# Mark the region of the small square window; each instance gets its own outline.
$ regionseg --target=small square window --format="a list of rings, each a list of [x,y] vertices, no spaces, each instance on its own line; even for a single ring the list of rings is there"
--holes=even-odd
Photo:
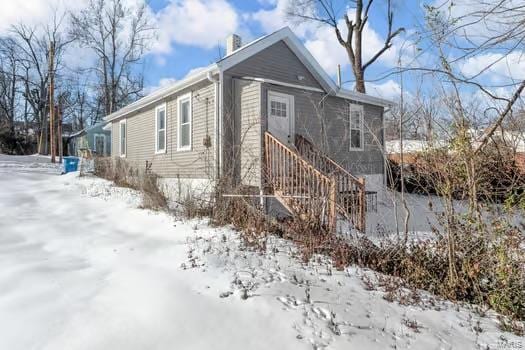
[[[276,117],[282,117],[286,118],[287,116],[287,105],[286,103],[274,100],[270,100],[270,115]]]

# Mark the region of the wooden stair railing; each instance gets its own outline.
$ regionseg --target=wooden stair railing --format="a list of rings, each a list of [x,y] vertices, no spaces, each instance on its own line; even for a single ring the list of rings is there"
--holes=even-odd
[[[336,194],[337,212],[347,218],[359,231],[364,232],[366,227],[366,211],[365,182],[364,178],[357,178],[336,162],[323,154],[307,139],[301,135],[295,134],[295,145],[299,155],[308,161],[325,175],[335,179],[336,187]]]
[[[317,220],[330,231],[334,232],[336,228],[337,211],[336,198],[336,184],[334,179],[327,176],[317,169],[292,149],[278,140],[268,132],[265,132],[265,150],[266,178],[277,199],[293,213],[303,218]]]

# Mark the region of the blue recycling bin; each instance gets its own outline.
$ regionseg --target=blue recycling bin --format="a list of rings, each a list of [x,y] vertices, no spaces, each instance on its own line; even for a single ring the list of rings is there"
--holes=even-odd
[[[78,157],[68,156],[70,157],[64,157],[63,159],[64,173],[67,173],[77,171],[78,167],[79,159]]]

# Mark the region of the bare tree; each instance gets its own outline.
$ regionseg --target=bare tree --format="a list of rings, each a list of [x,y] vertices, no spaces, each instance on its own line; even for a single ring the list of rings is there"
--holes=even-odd
[[[103,115],[107,115],[127,104],[138,97],[143,88],[143,81],[142,74],[136,68],[147,48],[148,42],[152,37],[153,31],[148,15],[146,3],[135,9],[128,7],[120,0],[90,0],[88,6],[78,14],[71,14],[72,28],[70,35],[82,44],[92,49],[98,59],[94,69],[100,92],[99,98],[101,102]]]
[[[301,20],[312,21],[331,26],[339,43],[346,51],[355,79],[355,87],[356,91],[366,93],[365,80],[365,71],[382,55],[392,47],[394,38],[405,30],[401,27],[394,29],[394,14],[392,7],[391,0],[386,0],[387,20],[387,34],[382,47],[366,62],[363,61],[363,34],[369,19],[369,15],[375,0],[347,0],[342,17],[337,8],[339,7],[331,0],[292,0],[288,10],[288,15],[292,18]],[[343,33],[340,22],[341,16],[344,21],[346,36]],[[352,20],[348,12],[351,8],[356,12]]]
[[[500,62],[504,62],[513,54],[517,54],[521,57],[524,46],[525,34],[525,12],[521,3],[511,0],[485,1],[474,2],[471,6],[455,13],[458,4],[451,0],[447,0],[437,5],[425,5],[426,27],[421,29],[419,45],[425,46],[425,62],[421,62],[416,66],[403,67],[402,72],[410,71],[417,72],[438,78],[450,88],[455,100],[459,103],[464,100],[465,92],[470,95],[478,94],[484,98],[484,105],[489,105],[483,114],[492,121],[475,147],[475,153],[479,152],[487,145],[494,134],[512,112],[516,104],[520,102],[525,91],[525,76],[513,76],[510,67],[507,82],[499,84],[490,83],[482,79],[484,74]],[[486,63],[474,72],[465,73],[463,68],[469,64],[468,60],[484,54],[492,54]],[[388,74],[382,76],[378,80],[399,74],[398,70],[393,70]],[[432,56],[436,58],[435,62],[427,59]],[[459,104],[456,108],[463,108]]]
[[[47,137],[47,115],[49,110],[48,101],[48,93],[49,69],[48,61],[49,51],[49,43],[53,41],[55,48],[55,55],[56,59],[53,69],[59,75],[62,68],[62,64],[61,59],[67,46],[71,41],[66,39],[60,32],[63,18],[56,15],[47,26],[41,27],[18,24],[11,27],[9,37],[16,49],[17,55],[17,60],[24,69],[24,74],[19,75],[19,79],[23,82],[24,88],[23,96],[31,108],[40,135],[39,140],[38,153],[46,153]]]
[[[12,40],[7,38],[0,41],[0,55],[0,122],[5,121],[3,122],[7,127],[10,137],[15,137],[15,118],[17,86],[18,79],[17,72],[17,65],[18,61],[15,46]]]

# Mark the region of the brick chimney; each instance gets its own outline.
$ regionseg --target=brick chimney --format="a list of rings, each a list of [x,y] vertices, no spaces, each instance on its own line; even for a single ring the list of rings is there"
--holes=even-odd
[[[226,41],[226,55],[230,54],[234,51],[240,48],[242,45],[241,37],[236,34],[229,35]]]

